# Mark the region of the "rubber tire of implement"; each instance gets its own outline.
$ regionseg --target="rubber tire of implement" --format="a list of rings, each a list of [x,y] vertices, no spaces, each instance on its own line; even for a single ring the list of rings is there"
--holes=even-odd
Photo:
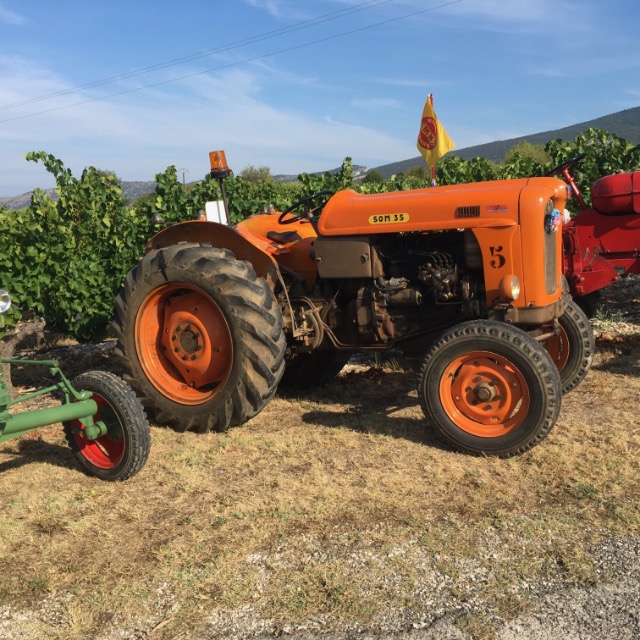
[[[562,331],[562,335],[546,341],[545,345],[549,350],[551,341],[555,343],[551,351],[560,358],[559,350],[568,349],[568,353],[563,357],[564,365],[559,368],[563,394],[575,389],[585,378],[591,367],[595,352],[595,340],[590,322],[583,310],[570,296],[565,296],[565,310],[558,320]]]
[[[285,361],[285,371],[279,386],[283,390],[307,390],[323,385],[336,377],[347,363],[352,353],[348,351],[334,350],[322,350],[298,355],[290,361]]]
[[[117,297],[114,330],[118,341],[116,353],[130,375],[124,377],[138,392],[145,406],[153,411],[158,422],[172,425],[179,431],[192,430],[205,433],[210,430],[225,431],[228,427],[242,424],[261,411],[274,394],[284,369],[285,336],[283,332],[281,312],[266,281],[257,277],[250,262],[236,260],[231,251],[193,243],[180,243],[146,254],[127,276],[123,288]],[[172,398],[157,380],[150,380],[138,351],[137,325],[143,322],[145,301],[156,292],[176,291],[172,298],[180,305],[180,285],[193,295],[197,296],[216,318],[217,328],[222,326],[228,355],[227,369],[220,381],[211,379],[212,390],[202,394],[202,398]],[[161,319],[158,335],[146,336],[152,343],[165,346],[161,341],[166,339]],[[217,345],[212,342],[209,348],[215,352]],[[176,373],[168,365],[169,376]]]
[[[140,471],[147,461],[150,450],[150,435],[149,426],[143,407],[131,388],[111,372],[91,371],[78,376],[72,383],[76,389],[93,392],[92,398],[98,403],[98,412],[94,417],[95,421],[103,420],[109,428],[108,433],[95,440],[89,440],[83,435],[80,420],[64,422],[63,427],[66,438],[74,455],[85,471],[99,479],[113,481],[129,479]]]
[[[503,323],[486,320],[477,320],[459,324],[444,332],[435,342],[426,354],[418,380],[418,395],[428,423],[456,448],[474,455],[492,455],[507,457],[525,452],[543,440],[554,426],[560,410],[562,394],[559,374],[547,351],[524,331]],[[476,402],[476,386],[472,389],[471,384],[484,386],[484,391],[494,388],[512,409],[503,422],[482,423],[494,415],[499,416],[498,410],[491,410],[477,422],[478,411],[485,402]],[[466,379],[465,388],[455,389],[455,382]],[[492,406],[499,407],[503,400],[497,400]],[[518,393],[523,400],[518,404]]]

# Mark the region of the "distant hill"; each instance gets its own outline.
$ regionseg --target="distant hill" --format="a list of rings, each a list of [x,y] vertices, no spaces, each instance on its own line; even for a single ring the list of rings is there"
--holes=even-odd
[[[156,183],[153,181],[122,181],[122,188],[124,199],[129,202],[134,202],[140,197],[154,191]],[[30,207],[32,192],[25,193],[11,197],[0,197],[0,205],[10,210],[18,210]],[[42,190],[53,200],[57,200],[58,196],[54,188]]]
[[[551,140],[558,139],[573,141],[580,133],[592,128],[600,129],[615,134],[636,144],[640,144],[640,107],[636,107],[595,119],[563,128],[465,148],[450,153],[466,160],[481,157],[494,162],[502,162],[507,151],[517,144],[526,141],[536,145],[545,144]],[[424,166],[424,160],[420,155],[414,158],[385,165],[374,168],[386,179],[397,173],[405,173],[410,169],[417,166]]]
[[[356,180],[364,177],[368,173],[369,169],[368,167],[361,165],[354,165],[352,167],[353,176]],[[279,174],[274,176],[273,175],[275,182],[295,182],[299,174]],[[341,167],[327,171],[331,174],[335,174],[341,171]],[[311,175],[323,176],[326,171],[312,173]]]
[[[134,202],[139,198],[144,195],[154,192],[156,184],[154,181],[122,181],[122,188],[124,199],[129,202]],[[18,210],[26,208],[30,206],[32,192],[25,193],[11,197],[0,197],[0,206],[10,210]],[[353,172],[354,178],[361,178],[365,176],[369,169],[361,165],[353,165]],[[273,177],[276,182],[293,182],[297,180],[298,173],[294,175],[277,175]],[[43,190],[52,200],[57,200],[58,196],[54,188]],[[340,168],[329,170],[329,173],[336,173],[340,171]],[[326,172],[318,172],[317,175],[322,175]]]
[[[544,144],[552,139],[574,140],[578,134],[590,128],[601,129],[615,134],[636,144],[640,144],[640,106],[591,120],[559,129],[468,147],[451,153],[467,160],[477,157],[483,157],[490,161],[501,162],[504,158],[507,151],[520,142],[526,141],[535,144]],[[155,181],[122,181],[123,194],[126,200],[133,202],[141,196],[155,191]],[[373,168],[386,179],[395,174],[407,171],[415,166],[424,166],[424,161],[421,156]],[[0,197],[0,206],[13,210],[23,209],[30,205],[31,192],[11,197]],[[370,169],[361,165],[353,165],[354,178],[362,178]],[[293,175],[277,175],[273,178],[278,182],[288,182],[297,180],[297,174]],[[44,192],[54,199],[58,198],[54,189],[49,189]],[[341,169],[337,168],[328,171],[333,174]],[[316,173],[321,176],[324,171]]]

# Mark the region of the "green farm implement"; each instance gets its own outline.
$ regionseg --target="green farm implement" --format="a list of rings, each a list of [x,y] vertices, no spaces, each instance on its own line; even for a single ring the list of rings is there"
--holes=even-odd
[[[140,472],[149,455],[150,443],[149,427],[142,405],[128,385],[114,374],[102,371],[92,371],[79,375],[72,383],[62,372],[56,360],[30,360],[10,358],[0,358],[0,413],[0,442],[24,435],[32,430],[51,424],[62,423],[66,438],[76,458],[86,472],[103,480],[125,480]],[[9,391],[10,381],[6,381],[3,371],[5,365],[36,366],[48,367],[55,383],[13,399]],[[15,413],[11,412],[15,406],[47,394],[53,394],[63,400],[58,406]],[[10,299],[6,291],[0,290],[0,328],[3,323],[3,315],[10,307]]]

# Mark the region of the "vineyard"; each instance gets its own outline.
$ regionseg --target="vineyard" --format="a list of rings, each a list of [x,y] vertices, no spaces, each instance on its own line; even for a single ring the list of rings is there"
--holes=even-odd
[[[148,239],[164,225],[195,218],[208,200],[220,200],[219,184],[208,176],[187,188],[179,181],[175,165],[156,175],[156,193],[130,206],[125,202],[116,176],[89,166],[78,179],[55,157],[42,151],[27,153],[27,161],[41,162],[55,178],[59,199],[54,201],[37,189],[27,210],[11,211],[0,208],[0,265],[3,271],[3,287],[9,289],[18,310],[12,319],[28,313],[46,317],[48,322],[81,341],[97,340],[103,335],[112,315],[113,301],[125,275],[138,260]],[[640,165],[640,147],[611,133],[591,128],[572,142],[552,141],[545,146],[546,162],[516,150],[505,162],[498,164],[479,158],[467,161],[455,156],[444,157],[437,166],[437,183],[443,185],[544,175],[554,166],[579,153],[586,152],[586,156],[576,168],[577,182],[585,198],[589,199],[590,185],[601,176],[621,171],[636,170]],[[300,198],[318,191],[350,188],[365,193],[384,192],[429,187],[429,172],[419,170],[393,176],[388,180],[354,181],[351,160],[347,157],[338,173],[301,174],[296,183],[276,183],[271,179],[253,181],[234,176],[225,182],[231,221],[235,223],[262,210],[267,203],[281,210]]]

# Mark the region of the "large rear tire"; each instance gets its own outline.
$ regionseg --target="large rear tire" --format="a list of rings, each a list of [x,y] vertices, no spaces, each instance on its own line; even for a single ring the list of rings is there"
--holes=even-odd
[[[427,353],[419,376],[418,393],[427,420],[440,434],[457,448],[469,453],[479,455],[483,454],[507,457],[527,451],[544,439],[556,422],[561,406],[561,390],[559,374],[549,355],[541,345],[521,330],[503,323],[485,320],[477,320],[456,325],[440,336]]]
[[[146,406],[152,409],[158,422],[173,425],[176,429],[203,432],[211,430],[224,431],[231,425],[242,424],[261,411],[274,394],[284,369],[285,338],[283,333],[281,312],[266,281],[256,276],[251,263],[236,260],[230,251],[192,243],[181,243],[146,254],[128,275],[116,301],[115,331],[118,341],[116,352],[129,373],[126,378],[138,392]]]
[[[560,331],[558,335],[548,339],[543,343],[559,371],[560,375],[563,393],[567,393],[577,387],[585,378],[591,367],[595,352],[595,340],[589,319],[577,303],[570,296],[565,296],[565,311],[558,319]]]

